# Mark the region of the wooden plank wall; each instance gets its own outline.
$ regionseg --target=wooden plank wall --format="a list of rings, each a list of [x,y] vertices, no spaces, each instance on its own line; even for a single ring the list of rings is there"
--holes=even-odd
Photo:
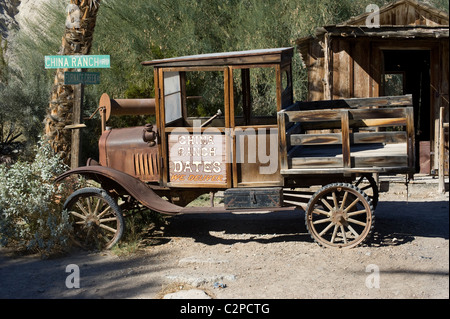
[[[373,90],[373,84],[379,85],[377,77],[370,75],[377,70],[371,70],[371,58],[375,59],[377,57],[372,57],[369,39],[364,39],[352,40],[335,38],[332,42],[332,65],[333,63],[332,72],[332,93],[333,99],[375,97],[379,95],[377,91]]]

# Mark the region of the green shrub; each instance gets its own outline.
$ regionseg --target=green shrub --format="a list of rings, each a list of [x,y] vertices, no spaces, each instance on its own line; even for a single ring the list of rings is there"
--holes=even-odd
[[[8,246],[20,251],[39,253],[44,257],[64,251],[69,245],[69,235],[71,227],[68,221],[68,214],[62,211],[63,202],[67,196],[70,185],[62,183],[58,185],[52,182],[55,177],[68,169],[43,140],[36,146],[36,155],[32,162],[19,161],[10,166],[0,165],[0,246]]]

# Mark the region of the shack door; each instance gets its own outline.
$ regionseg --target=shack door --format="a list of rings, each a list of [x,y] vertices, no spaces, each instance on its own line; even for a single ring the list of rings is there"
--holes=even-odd
[[[430,174],[431,165],[430,156],[431,151],[430,144],[433,135],[431,121],[432,109],[431,105],[430,78],[430,50],[384,50],[384,74],[383,85],[384,95],[396,95],[413,94],[414,119],[416,148],[416,170],[421,173]]]

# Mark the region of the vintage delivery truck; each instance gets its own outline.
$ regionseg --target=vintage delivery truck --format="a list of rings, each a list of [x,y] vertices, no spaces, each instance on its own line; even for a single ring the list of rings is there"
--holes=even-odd
[[[294,47],[198,55],[141,62],[145,66],[154,68],[155,99],[111,99],[105,92],[99,102],[102,130],[99,142],[99,161],[89,159],[87,165],[69,171],[58,177],[57,182],[76,174],[98,182],[101,188],[88,187],[77,190],[66,200],[64,207],[69,211],[74,227],[74,238],[81,245],[93,245],[98,248],[110,248],[119,241],[124,231],[123,212],[137,205],[164,214],[208,213],[230,211],[291,210],[298,213],[297,207],[305,211],[306,228],[316,242],[325,247],[354,247],[368,240],[374,226],[374,213],[378,200],[378,186],[373,176],[385,174],[402,174],[412,176],[415,170],[413,109],[411,96],[364,98],[307,102],[294,102],[293,97],[292,62]],[[108,128],[107,123],[111,116],[154,114],[157,121],[140,127]],[[218,207],[199,208],[186,206],[201,194],[220,192],[225,205]],[[251,81],[254,72],[258,72],[272,82],[273,90],[261,97]],[[317,191],[311,191],[310,186],[315,186]]]

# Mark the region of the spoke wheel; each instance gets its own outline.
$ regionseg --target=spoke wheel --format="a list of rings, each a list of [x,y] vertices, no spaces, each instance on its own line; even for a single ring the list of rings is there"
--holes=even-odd
[[[350,248],[355,247],[363,243],[370,235],[374,225],[373,207],[370,200],[367,195],[356,187],[350,184],[337,183],[328,185],[323,187],[313,195],[308,204],[306,211],[306,216],[305,220],[306,226],[312,238],[319,244],[325,247]]]
[[[100,250],[105,249],[109,249],[119,241],[124,231],[124,224],[121,211],[114,199],[104,190],[96,188],[84,188],[73,193],[66,201],[63,208],[68,211],[70,220],[73,227],[73,234],[72,238],[75,244],[83,248],[91,250],[96,249]]]
[[[364,174],[365,175],[361,175],[355,182],[354,185],[362,191],[368,196],[372,203],[374,209],[376,209],[379,199],[379,190],[376,182],[372,175]]]

